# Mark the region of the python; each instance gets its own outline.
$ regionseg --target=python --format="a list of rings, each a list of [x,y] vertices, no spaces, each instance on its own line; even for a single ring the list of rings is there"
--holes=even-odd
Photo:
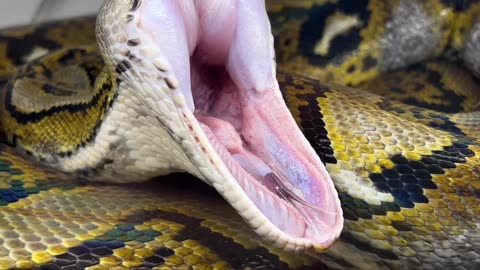
[[[144,181],[154,176],[175,172],[189,172],[214,187],[260,236],[286,252],[324,251],[337,239],[345,219],[343,235],[325,254],[314,254],[331,267],[429,267],[433,259],[437,266],[475,265],[477,211],[476,182],[478,178],[478,132],[475,112],[452,115],[411,106],[351,88],[321,83],[303,76],[355,85],[375,75],[442,53],[451,29],[443,24],[455,19],[471,22],[462,32],[465,48],[475,47],[475,3],[463,9],[437,1],[400,1],[390,4],[374,1],[328,3],[269,1],[271,28],[263,2],[237,1],[105,1],[96,22],[99,51],[92,39],[84,41],[55,36],[55,31],[68,31],[68,25],[56,24],[38,28],[30,38],[49,40],[58,51],[32,61],[18,70],[6,86],[1,116],[2,126],[8,142],[30,158],[77,177],[122,183]],[[32,259],[37,264],[56,262],[57,256],[78,252],[77,246],[92,248],[93,243],[120,233],[124,229],[140,233],[123,224],[141,220],[139,228],[172,235],[185,228],[204,232],[202,220],[231,224],[215,215],[198,213],[193,203],[164,192],[140,194],[138,188],[91,184],[66,194],[100,208],[120,212],[117,224],[109,218],[109,211],[95,213],[96,224],[81,225],[85,233],[74,238],[73,246],[55,243],[59,254],[47,250],[35,250]],[[322,31],[330,31],[335,24],[356,17],[354,25],[343,28],[347,35],[333,35],[322,55],[314,54]],[[351,37],[359,51],[340,58],[331,57],[328,53],[347,49],[336,42]],[[419,50],[405,50],[412,42],[397,42],[396,36],[413,28]],[[5,150],[6,160],[15,167],[41,169]],[[136,249],[132,243],[108,247],[119,261],[125,249]],[[181,257],[176,237],[174,243],[163,246]],[[165,219],[168,229],[162,230],[149,220]],[[276,254],[286,254],[256,239],[255,245],[263,244]],[[439,11],[445,21],[430,23]],[[222,234],[235,238],[240,235],[222,230]],[[292,255],[280,255],[294,265]],[[365,26],[361,36],[352,30]],[[22,199],[11,207],[22,208]],[[106,192],[110,198],[101,198],[100,191]],[[118,201],[118,208],[111,206],[111,200]],[[129,200],[118,198],[130,192]],[[274,39],[278,58],[274,58]],[[412,22],[426,27],[412,27]],[[145,263],[138,258],[137,266]]]

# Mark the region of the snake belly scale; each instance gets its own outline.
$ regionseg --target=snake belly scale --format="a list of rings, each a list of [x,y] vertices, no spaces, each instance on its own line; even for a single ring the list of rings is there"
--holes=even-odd
[[[180,113],[174,116],[163,112],[187,109],[188,101],[174,96],[182,90],[183,81],[172,75],[169,61],[149,62],[147,55],[156,56],[154,49],[142,49],[146,40],[124,37],[125,47],[108,47],[119,51],[105,61],[104,52],[96,46],[95,18],[82,18],[0,31],[0,81],[3,87],[0,120],[5,140],[0,147],[0,269],[361,269],[473,269],[480,265],[480,124],[478,80],[480,61],[476,52],[480,47],[480,4],[475,1],[384,1],[272,0],[266,2],[276,46],[277,78],[284,100],[294,119],[328,171],[338,193],[344,220],[342,233],[332,246],[318,250],[281,247],[267,236],[259,237],[244,213],[240,215],[212,190],[186,174],[171,174],[146,183],[101,183],[84,180],[123,179],[116,182],[135,182],[170,172],[188,172],[202,179],[218,177],[208,164],[216,164],[216,160],[201,160],[191,153],[210,151],[188,141],[204,140],[176,124],[192,120]],[[173,96],[158,106],[145,91],[149,86],[130,74],[138,62],[145,65],[136,71],[141,75],[162,74],[159,95]],[[109,1],[108,9],[125,9],[126,21],[134,21],[148,1]],[[108,38],[121,32],[114,23],[110,24],[115,33],[100,33]],[[214,181],[212,185],[221,194],[224,190]],[[102,18],[109,23],[115,19],[108,15]],[[145,159],[143,153],[159,158]]]

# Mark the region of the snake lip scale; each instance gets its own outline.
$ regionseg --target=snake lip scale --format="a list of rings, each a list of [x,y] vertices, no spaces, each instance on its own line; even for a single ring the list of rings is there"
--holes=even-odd
[[[311,249],[324,250],[331,245],[341,232],[343,221],[341,206],[332,182],[323,164],[296,124],[283,99],[276,79],[274,58],[273,39],[264,3],[247,1],[193,2],[151,1],[105,1],[100,13],[97,26],[105,62],[115,66],[121,80],[138,94],[145,84],[159,85],[157,79],[161,78],[161,87],[169,89],[159,97],[158,103],[171,102],[176,105],[173,110],[164,111],[156,117],[183,141],[189,141],[189,148],[182,146],[190,161],[199,171],[190,171],[215,188],[260,235],[277,246],[287,250],[303,251]],[[125,25],[112,26],[111,17],[113,3],[125,8],[113,16]],[[134,55],[142,61],[125,60],[125,55]],[[176,122],[166,123],[165,118],[175,118]],[[143,95],[151,95],[150,90],[145,89]],[[189,171],[187,166],[176,169]]]

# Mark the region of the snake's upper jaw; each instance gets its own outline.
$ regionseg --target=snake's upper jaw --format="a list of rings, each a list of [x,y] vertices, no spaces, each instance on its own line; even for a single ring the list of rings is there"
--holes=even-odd
[[[183,125],[189,139],[182,138],[183,149],[196,169],[186,164],[183,169],[196,174],[216,188],[219,192],[260,235],[277,246],[289,250],[302,251],[314,247],[321,251],[330,246],[339,235],[343,225],[342,211],[336,190],[323,164],[294,121],[281,95],[275,75],[273,40],[263,1],[172,1],[144,0],[140,8],[129,36],[138,36],[160,49],[171,82],[176,81],[174,96],[186,102],[177,102],[176,117],[182,124],[170,129],[175,133]],[[175,119],[170,115],[162,115],[159,119]],[[180,134],[173,134],[180,139]]]

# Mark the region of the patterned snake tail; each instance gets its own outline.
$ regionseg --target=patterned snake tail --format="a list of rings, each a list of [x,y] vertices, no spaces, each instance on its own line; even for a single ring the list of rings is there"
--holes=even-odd
[[[448,51],[457,51],[475,77],[478,73],[475,55],[478,4],[446,6],[445,1],[345,1],[316,3],[307,0],[291,1],[238,1],[110,0],[102,4],[93,34],[93,22],[88,19],[1,32],[0,45],[6,58],[0,67],[2,77],[11,76],[2,93],[0,121],[8,145],[1,145],[0,204],[0,268],[107,269],[116,267],[174,269],[278,269],[323,267],[373,269],[378,268],[413,269],[475,268],[479,263],[479,145],[478,112],[448,114],[412,106],[352,88],[319,82],[301,75],[357,86],[383,72],[411,65]],[[177,174],[158,178],[158,183],[141,183],[153,177],[175,172],[187,172],[201,179],[221,194],[233,209],[224,205],[203,188],[182,186],[185,176]],[[448,72],[436,86],[443,90],[456,85]],[[450,69],[433,62],[428,69],[439,73]],[[340,50],[343,57],[330,57],[329,52]],[[421,78],[415,79],[414,89],[421,89]],[[337,44],[352,35],[353,42]],[[82,29],[83,36],[71,30]],[[271,12],[269,24],[266,8]]]

